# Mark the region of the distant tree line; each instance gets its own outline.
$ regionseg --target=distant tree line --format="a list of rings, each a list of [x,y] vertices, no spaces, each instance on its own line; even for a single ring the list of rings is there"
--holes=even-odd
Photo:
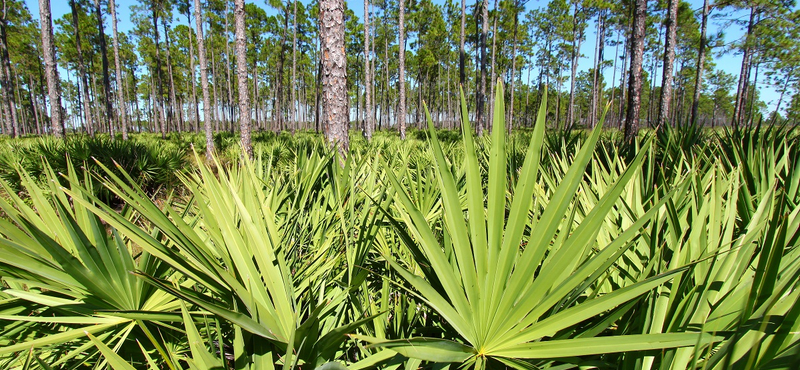
[[[668,125],[752,125],[765,120],[795,122],[800,115],[800,15],[792,1],[771,0],[686,2],[678,0],[552,0],[537,9],[527,10],[527,0],[479,0],[469,3],[446,0],[442,5],[431,0],[364,0],[362,20],[340,0],[298,1],[268,0],[263,4],[223,0],[140,0],[131,6],[133,30],[119,32],[115,0],[69,0],[70,13],[52,20],[49,0],[40,0],[40,20],[36,22],[22,0],[2,0],[0,43],[3,133],[11,136],[71,132],[122,134],[145,131],[162,133],[193,131],[212,131],[287,130],[326,130],[331,118],[346,128],[358,128],[369,138],[374,130],[422,127],[425,103],[437,127],[454,128],[459,124],[458,91],[462,85],[478,133],[490,127],[495,81],[504,80],[507,129],[529,126],[546,87],[549,92],[547,114],[551,125],[564,128],[593,127],[606,106],[610,107],[606,123],[634,136],[640,127],[658,128]],[[719,70],[715,62],[725,52],[742,55],[740,74],[732,75]],[[722,32],[709,33],[709,24],[719,29],[742,28],[743,37],[724,45]],[[769,84],[780,96],[770,112],[758,93]],[[584,43],[593,43],[593,55],[580,54]],[[588,58],[592,67],[581,72],[577,65]]]

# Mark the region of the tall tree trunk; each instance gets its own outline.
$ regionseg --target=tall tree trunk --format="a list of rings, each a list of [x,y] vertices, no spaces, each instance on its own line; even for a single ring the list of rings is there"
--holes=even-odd
[[[751,48],[750,46],[754,23],[757,11],[754,4],[750,9],[750,14],[747,31],[745,38],[744,53],[743,51],[741,70],[738,83],[733,115],[732,119],[732,123],[735,127],[739,125],[743,114],[743,107],[745,100],[746,90],[749,76],[747,76],[750,69],[750,64]]]
[[[39,113],[39,104],[35,96],[34,91],[33,78],[28,74],[28,83],[29,87],[28,91],[32,109],[35,121],[35,131],[37,135],[42,135],[41,124],[41,119]],[[779,103],[780,106],[780,100]]]
[[[672,95],[673,69],[675,54],[676,33],[677,25],[677,12],[679,0],[669,0],[668,11],[666,22],[665,53],[663,62],[662,85],[661,90],[659,114],[657,124],[657,130],[661,130],[664,126],[669,124],[670,116],[670,107]]]
[[[0,82],[4,91],[3,95],[5,100],[4,106],[8,111],[6,117],[9,122],[8,128],[10,129],[6,133],[13,137],[17,137],[20,133],[19,122],[14,101],[9,97],[13,94],[15,82],[13,77],[8,49],[7,32],[8,21],[7,17],[8,13],[8,7],[7,0],[3,0],[0,22],[0,58],[2,58],[2,70],[0,73]]]
[[[752,126],[754,118],[754,112],[755,102],[757,97],[756,96],[758,77],[759,69],[761,62],[757,61],[755,64],[755,74],[753,80],[752,87],[748,93],[750,95],[751,95],[749,103],[748,116],[746,122],[748,126]]]
[[[238,78],[239,108],[239,114],[241,142],[241,146],[247,156],[252,157],[253,153],[251,141],[250,125],[251,117],[248,87],[248,78],[246,53],[247,47],[246,41],[245,10],[244,0],[235,0],[235,11],[234,9],[235,23],[236,55]]]
[[[283,110],[284,92],[283,73],[285,57],[286,41],[288,29],[288,17],[289,15],[287,6],[283,4],[284,12],[284,26],[280,42],[280,51],[278,56],[277,69],[277,76],[276,80],[277,86],[275,105],[273,114],[276,115],[278,129],[279,131],[284,129]]]
[[[485,109],[487,77],[487,49],[488,19],[488,0],[484,0],[481,11],[482,13],[481,19],[482,27],[480,37],[480,85],[477,106],[477,119],[479,130],[477,135],[482,135],[485,129],[490,129],[487,124],[487,120],[485,116]]]
[[[397,116],[397,120],[400,133],[400,137],[403,141],[406,137],[406,116],[405,65],[405,0],[399,0],[399,39],[398,43],[399,49],[399,75],[398,79],[399,91],[399,96],[398,100],[399,104]],[[461,33],[462,37],[461,46],[461,53],[463,54],[463,19],[462,21],[462,29]],[[463,62],[463,55],[460,60]],[[463,72],[463,64],[461,67]]]
[[[507,111],[506,125],[508,134],[510,134],[513,127],[514,107],[515,91],[516,69],[517,40],[518,20],[519,11],[515,1],[514,6],[514,16],[513,37],[512,42],[513,46],[512,51],[512,65],[511,76],[509,85],[510,101],[509,109]]]
[[[212,79],[214,82],[212,93],[213,93],[213,111],[215,127],[215,131],[220,132],[218,131],[224,130],[224,124],[222,115],[220,113],[220,100],[218,90],[218,83],[216,82],[220,80],[217,70],[216,53],[211,52],[211,69]]]
[[[322,48],[321,41],[320,43],[320,58],[317,63],[317,72],[315,80],[315,119],[315,131],[319,132],[324,130],[327,134],[327,128],[322,126],[321,113],[322,115],[322,106],[321,102],[322,98],[322,73],[323,69],[322,62],[322,58],[321,54]]]
[[[364,136],[371,141],[373,124],[372,118],[371,83],[370,56],[369,7],[369,0],[364,0],[364,79],[365,87],[364,126]]]
[[[490,93],[487,100],[489,101],[489,113],[487,119],[489,125],[491,126],[494,118],[495,90],[497,77],[496,76],[496,44],[497,22],[499,12],[497,9],[497,0],[495,0],[494,3],[495,14],[493,18],[492,35],[491,67],[491,77],[489,81],[490,89]]]
[[[601,10],[598,16],[598,27],[596,43],[595,60],[595,64],[593,74],[592,94],[591,103],[589,110],[588,124],[590,127],[594,127],[600,107],[602,99],[601,95],[602,91],[600,84],[600,78],[602,78],[602,68],[604,59],[605,33],[605,11]]]
[[[459,64],[459,82],[463,90],[466,79],[465,68],[466,57],[465,44],[465,25],[466,21],[465,8],[465,0],[461,0],[461,12],[460,35]]]
[[[709,0],[704,0],[700,34],[700,44],[698,50],[698,54],[696,70],[696,75],[690,120],[690,124],[697,124],[700,96],[702,84],[702,79],[705,59],[707,38],[706,34],[709,11]]]
[[[180,114],[180,109],[177,102],[175,89],[174,78],[172,67],[171,54],[170,50],[171,46],[169,35],[169,29],[167,23],[166,18],[162,18],[162,25],[164,29],[165,37],[165,50],[167,62],[167,73],[169,74],[170,94],[170,104],[171,106],[169,110],[173,128],[180,132],[182,129],[183,123]],[[175,116],[176,110],[178,113],[178,123],[175,122]]]
[[[85,129],[90,136],[94,136],[94,125],[91,113],[90,107],[87,76],[88,76],[82,54],[81,37],[80,38],[78,15],[79,10],[78,5],[74,0],[70,0],[69,2],[71,10],[73,31],[74,35],[78,62],[79,76],[83,107]]]
[[[631,44],[631,58],[630,75],[629,79],[627,111],[624,130],[625,141],[630,145],[634,142],[638,133],[641,102],[642,74],[642,69],[644,48],[645,26],[645,20],[647,13],[647,0],[636,0],[633,21]]]
[[[345,41],[344,6],[343,0],[320,0],[320,34],[322,53],[322,91],[323,125],[328,143],[335,146],[343,159],[349,150],[347,97]]]
[[[201,85],[203,97],[204,125],[206,144],[206,156],[207,160],[211,161],[214,145],[212,130],[212,111],[208,80],[208,69],[202,24],[202,14],[200,8],[200,0],[194,0],[195,7],[196,33],[195,31],[198,47],[198,51],[201,79]]]
[[[777,120],[785,93],[787,92],[790,81],[794,70],[796,66],[792,65],[786,75],[786,77],[784,80],[783,86],[780,92],[779,98],[775,109],[773,115],[773,123]]]
[[[292,106],[291,110],[292,114],[291,124],[292,126],[292,132],[298,129],[298,111],[297,107],[298,105],[296,93],[297,88],[296,65],[297,37],[297,0],[294,1],[293,20],[293,39],[292,62],[291,102]]]
[[[388,43],[388,37],[384,37],[385,42],[384,47],[384,78],[385,76],[384,85],[384,96],[383,103],[384,113],[385,117],[379,122],[386,122],[387,127],[390,123],[389,105],[390,96],[389,85],[390,87],[389,75],[388,66],[389,68]],[[388,24],[387,13],[388,12],[384,12],[384,25]],[[378,125],[378,130],[382,129],[381,128],[381,124]]]
[[[112,20],[113,46],[115,67],[116,90],[118,102],[118,115],[120,118],[120,124],[123,140],[128,140],[128,127],[127,116],[125,106],[124,90],[123,88],[121,66],[120,61],[118,33],[116,11],[115,0],[109,0],[109,10],[111,14]]]
[[[162,139],[166,139],[167,131],[167,117],[163,112],[165,107],[162,103],[163,93],[163,76],[161,64],[158,24],[158,12],[160,9],[155,8],[162,5],[154,0],[151,6],[152,21],[154,33],[155,51],[155,64],[156,62],[155,78],[157,90],[157,95],[154,103],[156,107],[157,114],[160,116],[158,120],[160,121],[160,128]]]
[[[191,9],[189,0],[186,0],[186,14],[188,27],[187,31],[190,55],[190,67],[189,78],[191,86],[193,105],[192,109],[194,118],[194,132],[199,132],[199,105],[196,86],[196,75],[195,62],[194,43],[191,39]]]
[[[226,1],[225,22],[225,58],[227,93],[226,108],[222,114],[227,115],[227,121],[228,127],[231,133],[235,132],[233,109],[234,105],[233,94],[231,64],[232,64],[229,37],[229,18],[230,10],[228,1]],[[284,34],[288,27],[284,26]]]
[[[578,61],[580,57],[580,50],[582,39],[583,39],[582,30],[578,31],[578,24],[580,23],[578,19],[578,3],[576,2],[574,6],[573,21],[573,33],[571,62],[570,94],[565,129],[570,130],[574,124],[574,109],[576,78]]]
[[[101,61],[103,76],[103,92],[105,120],[106,127],[108,127],[110,136],[113,140],[115,137],[115,128],[114,121],[112,118],[112,109],[110,93],[110,79],[108,57],[104,29],[104,24],[101,11],[100,0],[94,0],[94,9],[98,24],[99,41]]]
[[[50,0],[39,0],[40,16],[41,32],[45,69],[45,73],[47,81],[50,106],[51,129],[54,136],[58,138],[64,137],[64,125],[62,113],[60,83],[58,75],[53,37],[52,21],[51,16]]]

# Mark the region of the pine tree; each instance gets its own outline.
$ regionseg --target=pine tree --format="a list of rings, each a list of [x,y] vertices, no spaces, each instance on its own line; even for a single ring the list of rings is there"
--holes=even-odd
[[[69,1],[72,17],[72,23],[75,40],[75,44],[77,53],[77,58],[78,68],[80,75],[80,94],[82,94],[82,98],[84,118],[84,128],[90,136],[94,136],[95,132],[95,126],[93,121],[90,107],[88,85],[87,78],[88,74],[86,70],[82,52],[81,36],[80,36],[78,15],[79,13],[78,5],[75,0],[71,0]]]
[[[250,125],[251,117],[248,87],[248,78],[246,52],[247,48],[246,40],[245,19],[245,9],[244,0],[235,0],[235,7],[234,11],[235,21],[236,54],[238,81],[239,105],[240,134],[241,138],[241,146],[247,156],[252,157],[253,151],[251,141]]]
[[[319,20],[320,24],[320,37],[322,53],[321,59],[322,65],[321,81],[322,89],[322,124],[328,143],[336,148],[341,158],[345,158],[349,149],[347,88],[346,84],[347,60],[345,54],[345,39],[344,4],[343,0],[320,0]]]
[[[62,113],[60,83],[56,62],[55,47],[53,41],[53,33],[51,13],[50,0],[39,0],[41,31],[43,53],[45,68],[45,74],[47,81],[50,104],[51,132],[56,138],[64,138],[64,125]]]
[[[670,116],[670,107],[672,95],[673,70],[675,55],[676,34],[677,24],[677,13],[679,0],[669,0],[668,11],[666,22],[666,32],[665,49],[663,65],[662,81],[659,114],[656,128],[660,130],[669,124]]]
[[[647,12],[647,0],[635,0],[634,7],[633,25],[632,25],[630,66],[628,90],[627,111],[624,127],[624,132],[625,140],[628,144],[632,144],[638,133],[641,106],[642,80],[642,69],[644,49],[645,23]]]
[[[112,18],[113,46],[115,66],[116,89],[118,104],[118,114],[120,118],[120,123],[123,140],[128,140],[128,128],[127,113],[125,107],[125,101],[120,60],[119,36],[118,33],[116,11],[115,0],[109,0],[109,9]]]
[[[204,119],[204,126],[206,142],[206,157],[208,161],[211,161],[214,148],[213,134],[212,129],[212,110],[208,79],[208,68],[207,57],[203,33],[203,25],[202,14],[200,4],[200,0],[194,0],[195,8],[196,36],[198,47],[198,52],[200,67],[201,81],[201,85],[203,97]]]
[[[110,81],[108,57],[104,29],[104,25],[100,3],[100,0],[94,0],[94,9],[98,24],[99,43],[101,62],[103,77],[103,105],[105,113],[106,126],[109,130],[110,137],[114,140],[115,134],[115,130],[112,117],[112,110],[110,92]]]
[[[399,104],[397,116],[400,138],[404,140],[406,137],[406,108],[405,55],[405,0],[399,0],[399,30],[398,34],[399,56],[399,78],[398,76],[399,93],[398,104]],[[463,37],[462,39],[462,51],[463,49]],[[463,27],[462,29],[462,36],[463,34]]]

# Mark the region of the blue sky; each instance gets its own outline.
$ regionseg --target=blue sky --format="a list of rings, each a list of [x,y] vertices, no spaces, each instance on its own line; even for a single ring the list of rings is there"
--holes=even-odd
[[[579,62],[579,71],[590,69],[593,62],[596,25],[591,22],[587,29],[586,39],[581,47],[581,51],[584,56]],[[719,50],[715,50],[714,58],[717,68],[738,76],[741,64],[741,55],[731,52],[718,55]],[[140,2],[134,0],[117,0],[118,12],[118,27],[121,32],[126,32],[134,27],[130,19],[131,12],[130,6]],[[736,19],[746,19],[748,14],[744,12],[726,12],[725,18],[713,18],[709,23],[709,34],[715,34],[725,21]],[[761,98],[767,103],[769,112],[773,110],[778,98],[778,93],[770,87],[761,84]],[[51,6],[53,18],[59,18],[70,11],[68,0],[51,0]],[[725,30],[725,44],[729,45],[743,36],[743,30],[737,26],[727,26]],[[357,1],[350,1],[348,5],[360,19],[363,14],[363,2]],[[25,0],[33,16],[38,19],[38,0]],[[526,6],[526,11],[547,5],[547,0],[529,1]],[[607,47],[604,52],[606,59],[612,59],[615,54],[615,48]],[[693,9],[698,10],[702,7],[702,0],[690,0]],[[615,68],[607,68],[604,73],[607,81],[611,80]],[[254,2],[269,12],[274,12],[263,0]],[[178,17],[174,22],[186,24],[186,17]],[[660,85],[661,74],[659,69],[657,76],[656,84]],[[616,75],[618,84],[620,73],[618,65]],[[720,14],[719,10],[711,14]],[[310,2],[301,0],[304,4]],[[437,3],[442,1],[433,0]],[[474,3],[474,0],[467,3]]]

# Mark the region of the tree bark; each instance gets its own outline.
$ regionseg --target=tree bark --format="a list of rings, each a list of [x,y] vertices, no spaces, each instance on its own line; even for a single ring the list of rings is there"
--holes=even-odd
[[[509,85],[510,103],[507,113],[506,124],[508,134],[511,133],[513,126],[514,109],[515,91],[516,69],[516,58],[518,45],[517,42],[518,20],[519,12],[515,1],[514,6],[514,14],[513,37],[512,44],[513,42],[512,55],[512,65],[511,76]]]
[[[223,115],[227,115],[228,120],[227,121],[228,127],[231,133],[235,131],[233,119],[233,104],[234,106],[233,94],[231,64],[231,55],[229,37],[229,18],[230,10],[228,1],[226,1],[225,24],[225,61],[226,73],[227,95],[226,107],[223,112]],[[286,25],[284,28],[284,34],[286,31]]]
[[[121,66],[120,62],[118,34],[116,11],[115,0],[109,0],[109,10],[111,14],[112,20],[113,47],[115,67],[116,90],[118,102],[118,114],[120,118],[120,123],[123,140],[128,140],[128,124],[125,106],[124,90],[123,88]]]
[[[282,106],[284,95],[283,73],[285,57],[286,41],[288,29],[288,10],[284,4],[284,29],[280,41],[280,50],[277,65],[277,81],[276,100],[273,114],[276,115],[278,131],[284,129],[283,110]]]
[[[7,15],[8,8],[7,0],[3,0],[2,18],[0,18],[0,56],[2,59],[2,70],[0,73],[0,82],[4,91],[4,108],[8,110],[6,117],[9,121],[7,134],[10,134],[11,137],[16,137],[20,134],[19,121],[14,100],[9,97],[13,94],[15,83],[11,68],[10,58],[8,50],[7,31],[8,22]]]
[[[253,153],[251,141],[250,125],[251,117],[248,87],[248,78],[246,52],[247,48],[246,40],[245,11],[245,7],[244,0],[235,0],[235,7],[234,11],[235,21],[236,54],[238,81],[239,105],[239,118],[241,141],[241,146],[247,156],[252,157]]]
[[[364,136],[369,140],[371,140],[373,123],[372,119],[371,84],[370,55],[369,14],[369,0],[364,0],[364,76],[365,86],[364,125]]]
[[[105,116],[105,123],[109,130],[110,138],[115,139],[115,127],[112,118],[112,109],[110,93],[110,81],[109,66],[102,14],[100,4],[100,0],[94,0],[94,9],[98,24],[99,42],[101,61],[103,76],[103,93]]]
[[[40,15],[41,33],[46,77],[50,102],[50,113],[52,134],[58,138],[64,138],[64,125],[61,104],[61,93],[56,62],[55,49],[53,41],[53,33],[50,4],[50,0],[39,0]]]
[[[577,71],[577,66],[580,55],[580,50],[583,30],[578,30],[579,19],[578,21],[578,5],[576,1],[574,6],[573,21],[573,34],[571,60],[570,96],[565,128],[568,130],[574,125],[574,109],[576,77]]]
[[[642,68],[644,48],[645,26],[645,20],[647,13],[647,0],[636,0],[634,12],[631,42],[631,61],[628,91],[628,103],[626,118],[624,126],[624,135],[626,143],[631,144],[634,142],[638,133],[641,102],[642,74]]]
[[[85,129],[90,136],[94,136],[94,125],[91,113],[90,107],[88,87],[86,68],[82,54],[81,37],[80,38],[78,15],[78,5],[74,0],[70,0],[69,3],[71,9],[73,32],[74,33],[77,56],[78,67],[80,76],[79,77],[83,108]]]
[[[693,98],[691,110],[690,123],[693,124],[697,124],[700,96],[702,84],[702,79],[705,59],[707,38],[706,34],[709,11],[709,0],[704,0],[700,34],[700,44],[698,50],[698,54],[696,70],[696,75]]]
[[[459,64],[459,83],[463,89],[465,82],[466,78],[465,69],[466,56],[465,47],[465,25],[466,21],[465,10],[465,0],[461,0],[461,13],[460,36],[460,41]]]
[[[399,0],[399,45],[399,75],[398,79],[399,91],[399,104],[397,120],[401,139],[403,141],[406,137],[406,106],[405,75],[405,0]],[[461,46],[461,51],[463,54],[463,18],[462,20],[462,29],[461,33],[462,37]],[[463,72],[463,64],[461,67]],[[463,63],[463,56],[461,60]]]
[[[195,8],[196,32],[196,38],[198,46],[198,52],[200,67],[202,95],[203,93],[204,126],[206,142],[206,156],[207,160],[211,161],[214,148],[214,144],[212,130],[212,115],[211,100],[209,91],[208,76],[208,69],[202,24],[202,14],[200,8],[200,0],[194,0]]]
[[[670,107],[672,95],[673,69],[675,54],[676,33],[677,25],[677,12],[679,0],[669,0],[668,11],[666,22],[666,27],[665,50],[663,65],[662,82],[659,115],[657,123],[657,130],[661,130],[664,126],[669,124],[670,118]]]
[[[187,31],[189,37],[188,37],[190,56],[190,67],[189,78],[191,85],[193,103],[194,127],[194,132],[199,132],[199,105],[196,86],[196,77],[194,43],[191,39],[191,31]],[[188,30],[191,30],[191,10],[189,0],[186,0],[186,11]]]
[[[488,18],[488,0],[484,0],[481,11],[482,27],[480,37],[480,85],[477,102],[477,125],[480,129],[478,131],[478,135],[482,135],[485,129],[489,129],[485,115],[485,109],[487,77],[487,50]]]
[[[750,45],[756,13],[756,8],[754,4],[750,9],[751,10],[749,20],[747,31],[745,38],[744,50],[742,60],[741,70],[738,83],[733,115],[732,120],[732,124],[737,127],[740,123],[743,110],[743,106],[745,102],[744,96],[746,95],[746,91],[748,80],[748,74],[750,67],[750,60],[751,50]]]
[[[292,126],[292,132],[298,129],[298,110],[297,108],[298,104],[296,94],[297,87],[296,68],[297,37],[297,0],[294,1],[293,20],[293,39],[292,62],[291,102],[292,106],[291,110],[292,114],[291,124]]]
[[[604,59],[605,33],[605,17],[604,10],[601,10],[598,16],[598,26],[595,56],[595,65],[593,73],[592,96],[590,110],[588,120],[588,125],[594,128],[602,100],[601,96],[602,92],[600,78],[602,78],[602,68]]]
[[[170,120],[175,130],[179,132],[182,131],[183,124],[179,106],[177,102],[175,90],[174,77],[171,58],[171,51],[170,53],[171,44],[169,36],[169,29],[167,23],[166,18],[162,18],[162,25],[164,29],[165,37],[165,50],[167,62],[167,73],[169,74],[170,94],[170,104],[171,106],[169,110],[170,114]],[[178,116],[178,123],[175,122],[175,114],[177,110]]]
[[[160,116],[158,120],[160,121],[160,128],[162,139],[166,139],[167,129],[166,115],[163,113],[164,107],[161,101],[163,96],[163,75],[161,66],[159,37],[158,26],[158,9],[155,8],[161,4],[154,1],[151,5],[151,11],[154,34],[155,50],[155,79],[157,90],[157,94],[155,98],[154,104],[156,107],[157,114]]]
[[[487,100],[489,101],[489,113],[487,119],[490,126],[493,124],[494,115],[495,93],[496,79],[497,81],[496,72],[496,44],[497,24],[497,20],[499,12],[497,9],[497,0],[495,0],[494,3],[495,14],[493,18],[492,35],[491,67],[491,77],[489,81],[490,89],[490,93]]]
[[[344,8],[344,0],[320,0],[320,33],[322,53],[322,96],[323,118],[322,122],[328,143],[335,146],[343,160],[349,150],[346,70]]]

